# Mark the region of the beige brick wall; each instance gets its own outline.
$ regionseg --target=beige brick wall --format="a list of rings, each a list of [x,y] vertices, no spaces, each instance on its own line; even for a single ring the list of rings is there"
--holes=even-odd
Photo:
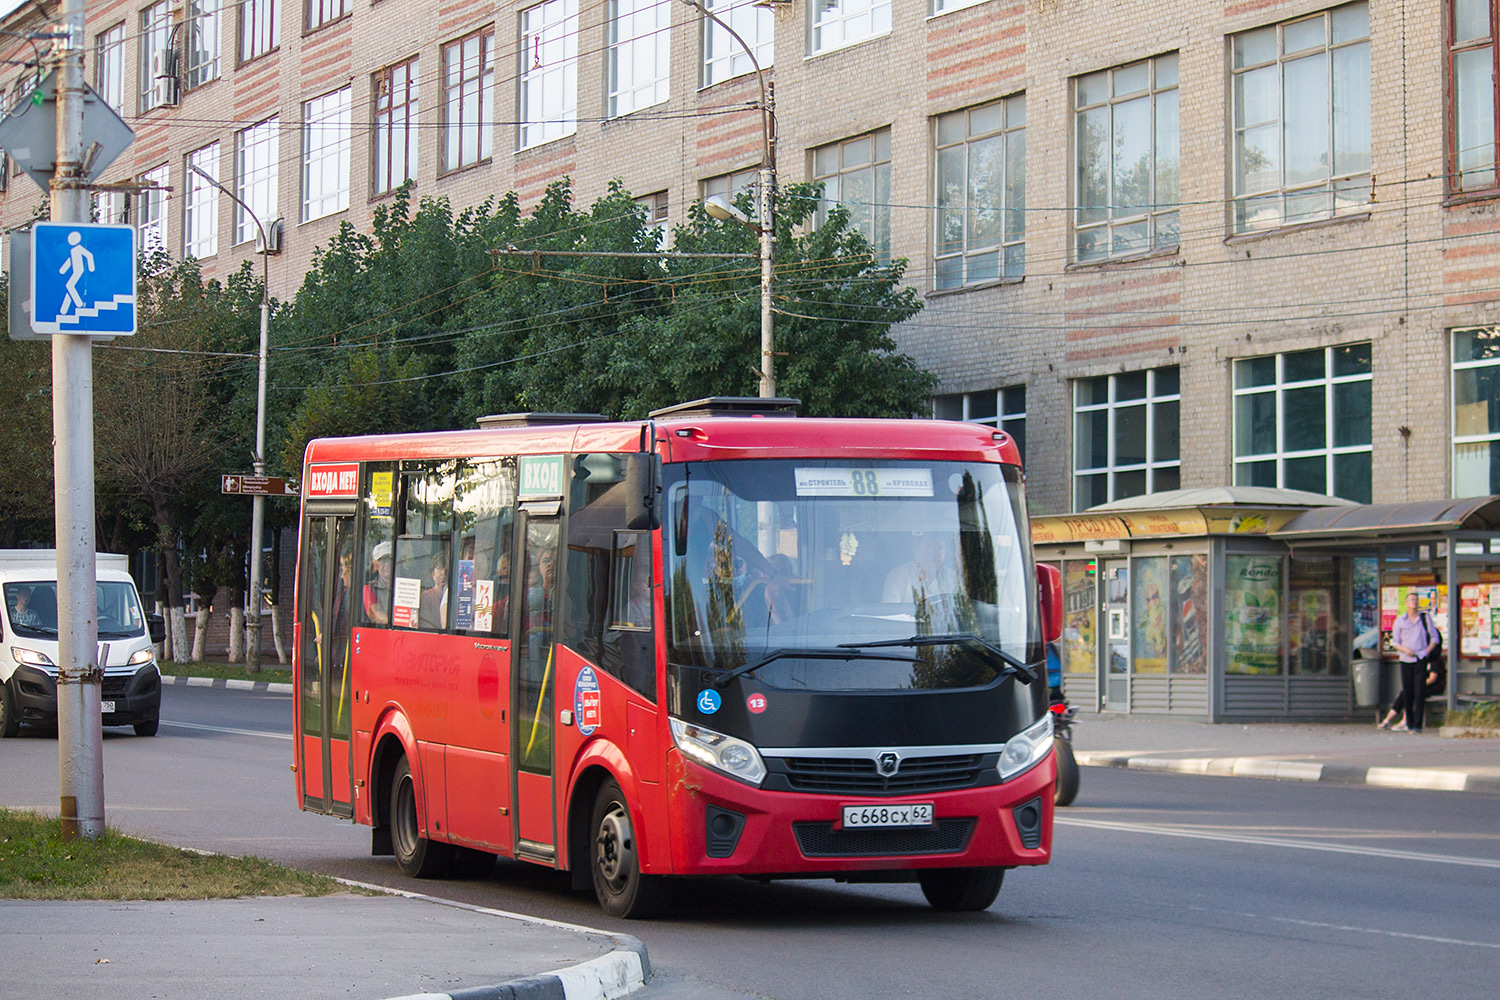
[[[1359,217],[1250,237],[1230,237],[1229,34],[1331,7],[1316,0],[993,0],[931,17],[929,0],[893,0],[891,33],[836,51],[808,56],[808,2],[795,0],[778,11],[774,59],[780,176],[785,183],[809,177],[811,148],[879,128],[892,130],[892,252],[911,261],[907,279],[926,296],[926,310],[898,331],[898,342],[941,378],[943,393],[1027,384],[1029,482],[1037,510],[1065,510],[1070,502],[1070,379],[1172,364],[1181,365],[1183,485],[1216,485],[1232,478],[1230,364],[1235,357],[1369,340],[1374,354],[1374,500],[1394,501],[1446,495],[1449,489],[1451,403],[1448,328],[1500,321],[1500,220],[1494,200],[1444,204],[1443,4],[1371,0],[1373,204]],[[223,78],[184,95],[179,107],[128,117],[139,138],[105,178],[117,180],[167,161],[178,189],[187,152],[218,139],[223,177],[232,178],[235,130],[280,114],[280,212],[288,221],[284,252],[270,261],[273,291],[292,294],[312,255],[345,220],[366,228],[379,201],[370,195],[372,72],[415,55],[421,57],[418,194],[447,196],[457,207],[516,189],[530,205],[552,179],[569,175],[580,204],[590,203],[616,178],[635,194],[668,191],[673,223],[682,222],[704,178],[757,165],[762,137],[751,76],[699,89],[701,33],[695,10],[672,6],[670,99],[665,105],[605,121],[605,4],[580,0],[577,132],[570,137],[517,153],[518,16],[526,1],[352,0],[353,17],[304,36],[298,3],[286,4],[279,51],[237,68],[237,16],[223,18]],[[1178,251],[1140,260],[1079,267],[1069,264],[1074,76],[1171,51],[1179,53],[1182,235]],[[1025,281],[933,293],[934,187],[932,121],[935,115],[1022,92],[1026,93],[1027,271]],[[441,44],[488,25],[496,32],[494,158],[440,177]],[[329,218],[299,224],[302,101],[351,85],[354,128],[350,209]],[[135,92],[139,0],[116,0],[89,9],[90,32],[127,20],[127,92]],[[211,275],[225,274],[247,258],[250,246],[229,247],[234,206],[220,200],[220,253],[204,264]],[[13,226],[33,212],[39,196],[28,179],[16,177],[0,200],[0,222]],[[182,247],[181,202],[169,203],[169,246]],[[10,40],[5,54],[22,58],[30,49]]]

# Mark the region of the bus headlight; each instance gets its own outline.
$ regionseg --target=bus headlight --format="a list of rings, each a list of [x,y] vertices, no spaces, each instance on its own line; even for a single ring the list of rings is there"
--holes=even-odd
[[[1051,712],[1044,712],[1042,718],[1028,728],[1007,741],[997,766],[1002,781],[1008,780],[1026,771],[1043,759],[1053,744],[1053,721]]]
[[[766,775],[766,768],[756,748],[749,743],[676,718],[670,718],[673,742],[684,755],[701,764],[753,785],[759,785]]]
[[[35,667],[50,668],[55,666],[48,656],[38,651],[19,647],[11,647],[11,654],[17,663]]]

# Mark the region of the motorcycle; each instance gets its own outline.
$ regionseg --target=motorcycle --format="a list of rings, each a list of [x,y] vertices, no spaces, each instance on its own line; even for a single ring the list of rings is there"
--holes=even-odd
[[[1049,709],[1053,714],[1054,740],[1054,752],[1056,757],[1057,777],[1054,789],[1054,805],[1059,807],[1070,805],[1075,799],[1079,789],[1080,779],[1079,769],[1071,745],[1071,726],[1076,713],[1076,708],[1069,706],[1060,694],[1055,694]]]

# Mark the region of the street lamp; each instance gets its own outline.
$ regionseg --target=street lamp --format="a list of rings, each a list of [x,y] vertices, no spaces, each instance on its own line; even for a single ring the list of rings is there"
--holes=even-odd
[[[253,461],[254,474],[259,478],[265,476],[265,416],[266,406],[269,306],[268,263],[270,245],[266,231],[256,213],[242,200],[202,169],[193,164],[191,170],[242,208],[255,224],[259,233],[263,266],[263,280],[260,314],[256,424],[256,439]],[[252,497],[252,525],[249,594],[247,673],[258,673],[261,663],[261,563],[263,540],[264,496],[256,492]]]
[[[712,217],[722,221],[736,220],[755,230],[760,239],[759,253],[761,269],[761,357],[760,395],[763,399],[776,397],[774,365],[774,315],[772,307],[773,263],[775,233],[774,202],[776,172],[775,159],[774,84],[769,84],[753,50],[731,26],[706,7],[701,0],[681,0],[723,29],[744,51],[751,63],[760,90],[763,148],[759,172],[758,221],[752,221],[725,200],[716,196],[705,200],[705,210]],[[767,7],[776,0],[764,0]]]

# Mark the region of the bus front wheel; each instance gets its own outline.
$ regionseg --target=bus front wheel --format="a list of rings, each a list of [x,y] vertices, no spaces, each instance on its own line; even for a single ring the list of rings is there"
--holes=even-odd
[[[415,785],[408,761],[404,756],[396,765],[390,798],[390,824],[393,852],[398,865],[403,873],[414,878],[441,878],[447,873],[451,853],[449,845],[432,841],[420,835],[416,803]]]
[[[595,801],[590,829],[593,837],[590,847],[592,881],[601,907],[608,914],[623,918],[644,918],[659,912],[665,901],[665,887],[661,877],[644,874],[640,869],[638,847],[627,802],[617,782],[611,779],[601,787]]]
[[[1004,868],[980,868],[926,869],[919,871],[918,878],[924,896],[934,909],[947,912],[969,912],[985,910],[995,901],[1003,883]]]

